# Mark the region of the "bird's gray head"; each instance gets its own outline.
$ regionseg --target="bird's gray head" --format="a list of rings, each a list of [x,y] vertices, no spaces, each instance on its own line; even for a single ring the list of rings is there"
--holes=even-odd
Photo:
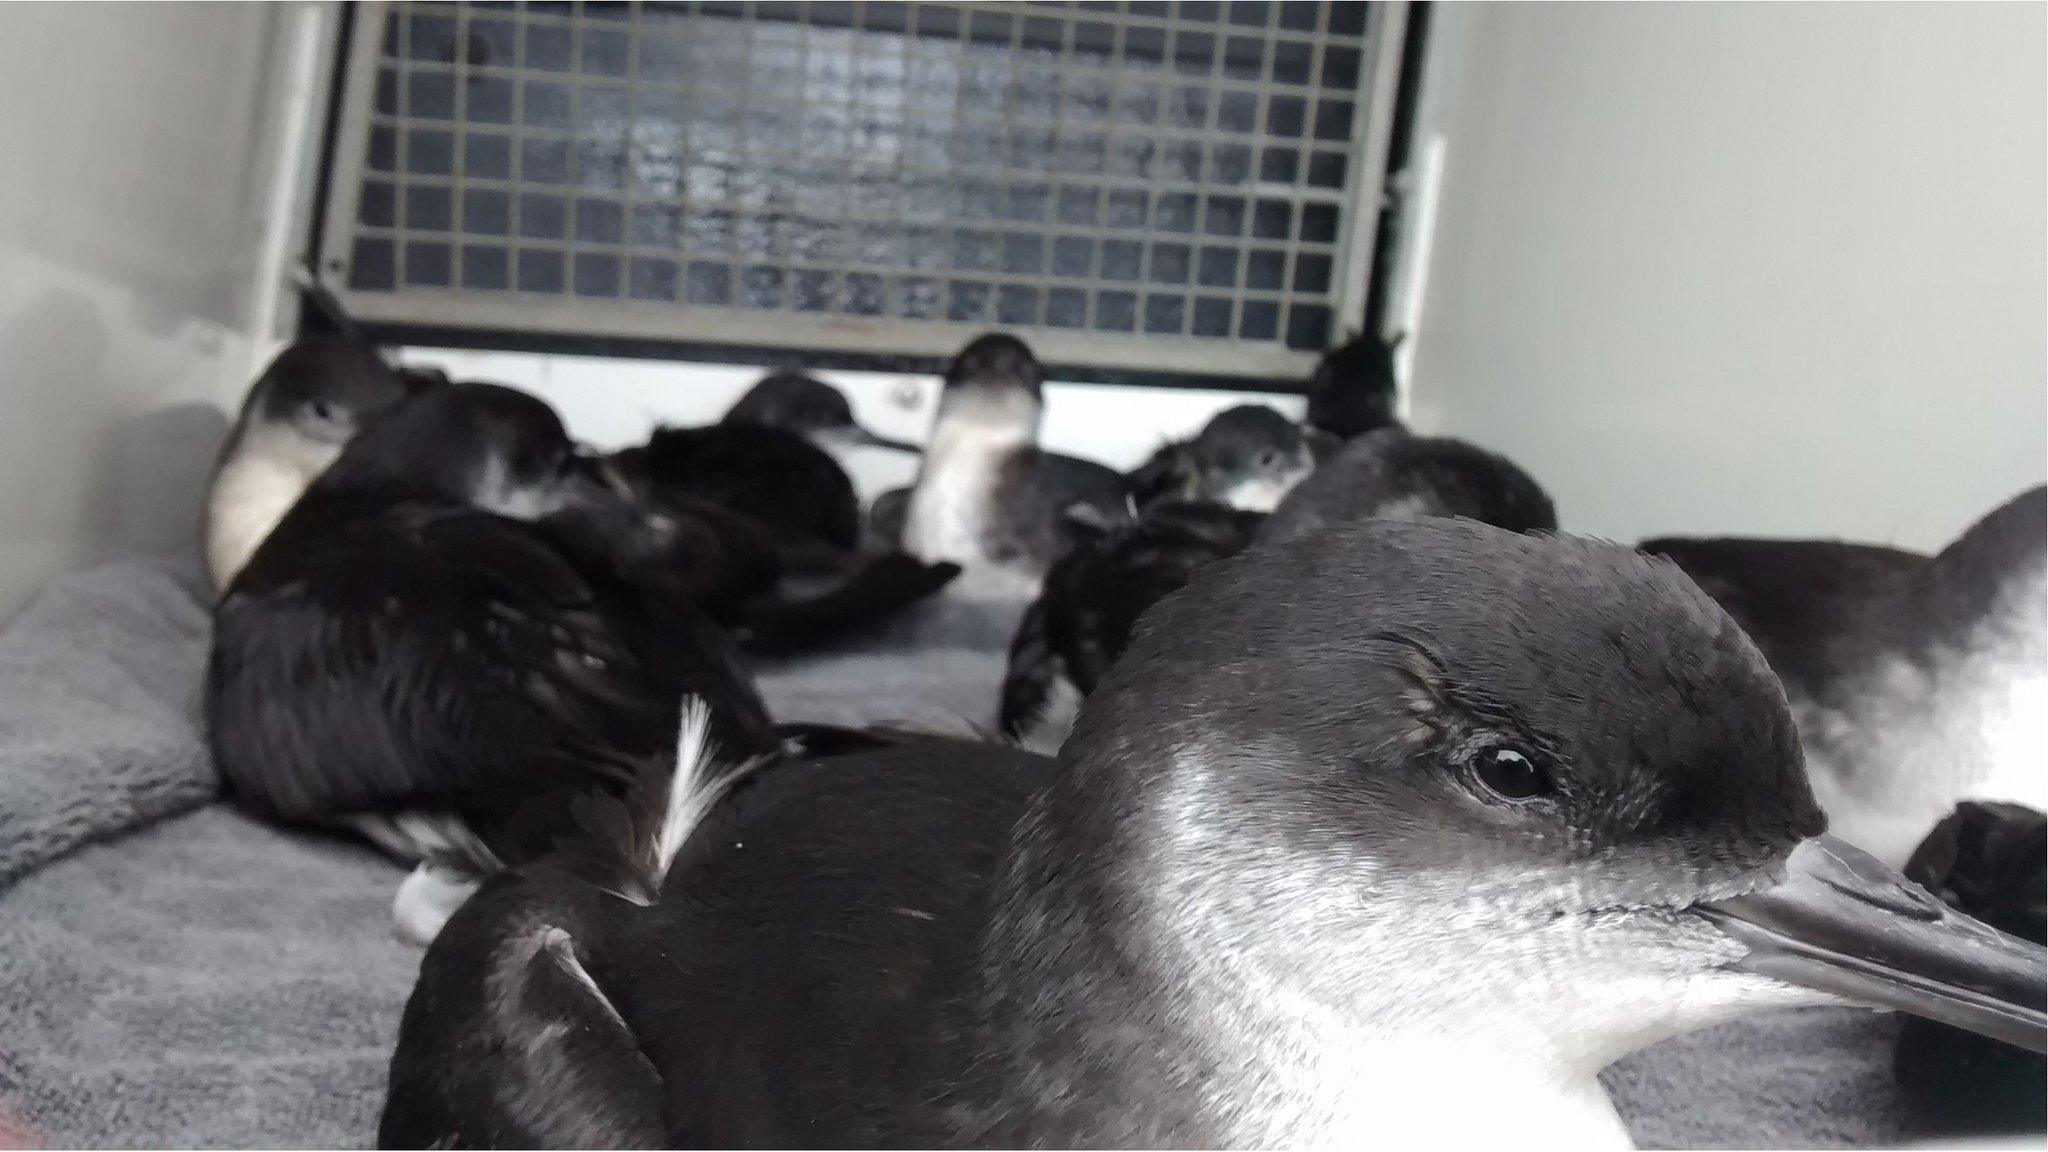
[[[784,370],[772,374],[758,382],[727,411],[721,422],[727,424],[747,424],[776,428],[803,436],[822,448],[877,447],[914,453],[920,451],[917,445],[878,436],[856,422],[850,402],[837,388],[801,372]]]
[[[278,354],[252,388],[244,410],[244,422],[286,429],[312,443],[336,448],[350,440],[369,418],[394,407],[425,387],[424,377],[394,370],[368,345],[350,338],[330,337],[297,341]]]
[[[536,396],[500,385],[461,383],[431,390],[372,423],[316,482],[318,490],[381,490],[478,507],[519,519],[535,519],[582,498],[603,496],[594,467],[578,451],[552,407]]]
[[[970,424],[989,429],[1027,430],[1034,435],[1043,409],[1044,369],[1028,346],[1021,340],[1005,333],[990,333],[974,339],[958,353],[945,372],[938,410],[940,423]]]
[[[410,397],[447,383],[437,372],[389,367],[369,344],[351,335],[301,339],[283,350],[250,388],[233,430],[215,462],[204,531],[207,562],[217,588],[224,590],[257,548],[315,478],[329,467],[363,427],[403,404]]]
[[[1415,436],[1400,428],[1383,428],[1353,439],[1286,495],[1260,533],[1261,540],[1285,540],[1305,535],[1331,524],[1368,519],[1414,519],[1420,517],[1465,517],[1517,532],[1552,531],[1559,525],[1552,499],[1532,477],[1508,458],[1455,438]]]
[[[1247,511],[1268,512],[1314,469],[1314,459],[1300,426],[1266,405],[1250,404],[1231,407],[1212,418],[1188,448],[1198,496]]]
[[[1561,911],[1528,877],[1552,872],[1584,910],[1648,903],[1677,906],[1752,880],[1755,872],[1825,825],[1804,777],[1798,735],[1776,677],[1732,620],[1673,567],[1613,546],[1573,539],[1518,536],[1462,520],[1351,524],[1299,543],[1262,548],[1215,567],[1151,612],[1075,736],[1084,755],[1109,714],[1150,716],[1143,734],[1114,729],[1118,744],[1148,743],[1146,760],[1163,766],[1191,756],[1242,759],[1225,777],[1247,819],[1288,826],[1304,842],[1367,842],[1380,867],[1469,871],[1456,881]]]
[[[1394,354],[1401,340],[1388,341],[1367,333],[1325,353],[1306,386],[1307,401],[1306,423],[1340,439],[1351,439],[1380,428],[1401,425],[1395,414],[1398,390]]]
[[[1101,845],[1090,857],[1112,862],[1100,883],[1126,903],[1112,930],[1164,964],[1198,1016],[1283,1036],[1296,1054],[1399,1037],[1434,1043],[1482,1042],[1538,1065],[1587,1074],[1628,1049],[1742,1009],[1817,999],[1783,980],[1729,968],[1750,949],[1700,913],[1703,906],[1780,884],[1789,856],[1824,830],[1783,691],[1758,652],[1725,613],[1672,566],[1615,545],[1515,534],[1465,520],[1368,521],[1249,551],[1206,570],[1141,620],[1136,641],[1083,708],[1049,812]]]
[[[1244,511],[1271,513],[1288,492],[1315,470],[1315,457],[1305,430],[1274,409],[1262,404],[1238,405],[1216,414],[1193,439],[1164,445],[1127,477],[1140,508],[1167,501],[1202,501],[1219,503]]]
[[[722,423],[749,424],[780,428],[806,436],[822,434],[853,428],[855,423],[850,403],[837,389],[802,372],[781,370],[764,378],[745,393],[724,415]]]

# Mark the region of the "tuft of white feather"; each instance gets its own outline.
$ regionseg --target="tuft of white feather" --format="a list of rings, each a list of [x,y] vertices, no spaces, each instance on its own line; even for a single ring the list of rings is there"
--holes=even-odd
[[[709,774],[713,745],[710,734],[711,712],[708,704],[701,697],[684,697],[681,708],[675,767],[671,778],[664,817],[656,836],[653,875],[657,881],[665,876],[671,863],[707,809],[705,779]]]
[[[654,855],[649,871],[651,883],[657,892],[673,861],[711,809],[733,784],[747,776],[761,761],[755,759],[724,773],[717,772],[716,751],[710,732],[712,717],[710,705],[700,697],[686,697],[681,708],[675,770],[671,777],[664,815],[653,841]]]
[[[478,875],[431,863],[422,863],[401,884],[395,895],[392,908],[394,933],[401,942],[424,948],[431,944],[450,918],[482,884],[483,878]]]

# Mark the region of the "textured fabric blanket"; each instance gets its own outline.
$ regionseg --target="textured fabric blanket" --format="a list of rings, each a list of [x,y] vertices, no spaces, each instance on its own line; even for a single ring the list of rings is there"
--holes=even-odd
[[[389,901],[402,870],[354,842],[265,827],[220,802],[195,713],[208,616],[197,564],[153,562],[107,566],[59,580],[0,636],[0,1145],[363,1147],[373,1139],[390,1045],[419,957],[390,936]],[[1833,1010],[1789,1013],[1697,1034],[1643,1053],[1608,1071],[1605,1081],[1640,1142],[1648,1146],[1874,1147],[1894,1140],[1899,1119],[1887,1072],[1894,1024],[1886,1016]],[[899,721],[960,728],[990,722],[1015,606],[942,599],[837,654],[761,669],[764,689],[779,717],[798,721]]]

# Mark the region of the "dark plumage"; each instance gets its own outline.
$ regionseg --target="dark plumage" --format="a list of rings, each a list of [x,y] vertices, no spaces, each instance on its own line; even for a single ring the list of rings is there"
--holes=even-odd
[[[1935,557],[1895,547],[1824,540],[1666,537],[1644,541],[1642,549],[1676,562],[1733,615],[1757,641],[1779,674],[1820,695],[1855,666],[1875,659],[1873,650],[1916,649],[1963,642],[1964,634],[1981,623],[2048,560],[2048,488],[2037,486],[2011,499],[1979,520]]]
[[[861,540],[861,509],[854,485],[835,459],[797,433],[771,427],[742,423],[722,423],[714,426],[656,429],[646,443],[612,454],[606,462],[623,481],[643,494],[679,495],[712,503],[757,521],[777,545],[793,549],[856,550]]]
[[[1552,501],[1532,477],[1504,457],[1453,437],[1417,437],[1397,428],[1386,428],[1361,436],[1324,461],[1282,501],[1259,535],[1262,540],[1285,540],[1322,530],[1331,525],[1371,518],[1465,517],[1517,532],[1554,530],[1558,523]]]
[[[720,422],[726,425],[755,425],[796,433],[824,449],[870,446],[914,453],[922,451],[917,445],[880,437],[859,424],[845,395],[836,388],[799,371],[785,370],[770,374],[757,383],[728,410]]]
[[[855,486],[831,449],[860,444],[875,444],[912,451],[917,448],[873,437],[854,421],[850,404],[837,389],[798,371],[773,372],[740,397],[715,426],[658,428],[645,444],[621,450],[608,458],[612,474],[643,496],[680,496],[709,502],[757,521],[790,563],[838,568],[863,543],[864,519]]]
[[[1349,440],[1382,428],[1400,426],[1395,413],[1398,393],[1394,357],[1399,341],[1388,342],[1368,333],[1326,353],[1308,382],[1306,424],[1339,440]]]
[[[584,855],[505,874],[461,911],[429,954],[403,1021],[380,1140],[390,1146],[1258,1146],[1541,1134],[1548,1142],[1622,1135],[1593,1077],[1621,1052],[1738,1011],[1823,1001],[1840,956],[1819,942],[1845,913],[1852,946],[1879,936],[1865,980],[1930,941],[1961,941],[1951,979],[2003,966],[1998,988],[2039,1005],[2041,963],[1961,922],[1919,918],[1920,904],[1815,835],[1822,822],[1801,773],[1797,736],[1769,668],[1723,613],[1672,569],[1625,549],[1437,521],[1362,523],[1214,564],[1148,614],[1056,762],[1003,747],[932,738],[760,769],[692,822],[650,905],[606,894]],[[1795,907],[1793,976],[1756,975],[1749,963],[1779,946],[1738,943],[1731,933]],[[1442,1109],[1445,1081],[1482,1083],[1516,1108]],[[1932,984],[1921,1001],[1956,1002]]]
[[[1817,790],[1837,827],[1899,865],[1929,828],[1963,798],[2014,800],[2038,807],[2048,805],[2048,780],[2038,771],[2042,708],[2048,703],[2048,489],[2036,486],[1987,514],[1933,558],[1894,548],[1829,541],[1667,537],[1644,542],[1642,549],[1676,562],[1735,617],[1757,642],[1793,699]]]
[[[1041,450],[1036,455],[1035,483],[1041,486],[1046,501],[1062,519],[1077,519],[1096,526],[1107,526],[1126,521],[1131,515],[1129,488],[1122,473],[1097,461]]]
[[[1467,517],[1514,531],[1555,530],[1557,521],[1549,499],[1535,481],[1506,459],[1456,439],[1415,437],[1398,428],[1383,428],[1353,440],[1312,471],[1299,430],[1288,424],[1299,452],[1287,484],[1257,483],[1278,502],[1270,517],[1201,505],[1167,505],[1159,517],[1147,508],[1135,528],[1084,538],[1053,570],[1013,639],[998,715],[1002,732],[1041,752],[1057,748],[1072,724],[1075,708],[1128,639],[1130,626],[1147,607],[1183,584],[1199,568],[1259,540],[1286,540],[1366,518]],[[1242,481],[1229,481],[1242,454],[1232,451],[1251,435],[1271,440],[1279,433],[1271,421],[1239,418],[1217,430],[1214,424],[1159,471],[1210,477],[1200,491],[1243,491]],[[1198,471],[1190,465],[1206,459],[1222,460]]]
[[[869,548],[864,540],[858,499],[847,475],[827,453],[794,432],[746,423],[726,423],[709,427],[657,429],[646,444],[613,454],[605,462],[605,473],[640,501],[686,517],[710,537],[705,555],[685,561],[685,570],[724,577],[720,585],[697,589],[697,600],[755,651],[786,652],[816,647],[851,629],[883,619],[940,589],[959,572],[955,565],[922,563],[898,551]]]
[[[999,705],[999,731],[1040,753],[1056,750],[1071,728],[1077,708],[1128,644],[1139,617],[1154,604],[1187,583],[1198,570],[1247,546],[1265,516],[1212,503],[1169,501],[1148,506],[1135,523],[1090,535],[1054,564],[1037,599],[1027,609],[1012,640]]]
[[[1271,512],[1282,497],[1314,468],[1314,458],[1303,429],[1270,406],[1249,403],[1220,411],[1190,440],[1164,445],[1127,477],[1132,496],[1140,510],[1151,503],[1167,500],[1194,501],[1205,500],[1256,512]]]
[[[1873,639],[1865,627],[1872,597],[1903,586],[1929,560],[1925,554],[1891,547],[1826,541],[1671,537],[1644,541],[1642,550],[1675,561],[1734,616],[1757,641],[1781,676],[1806,684],[1827,680],[1835,658],[1830,650],[1841,644],[1859,646]],[[1909,622],[1900,619],[1880,627],[1885,633]]]
[[[1022,340],[999,332],[970,341],[949,366],[922,468],[904,507],[901,546],[923,560],[959,562],[977,584],[987,579],[1010,588],[1034,588],[1069,543],[1067,524],[1077,521],[1100,527],[1121,523],[1131,515],[1130,498],[1123,475],[1106,466],[1042,451],[1036,443],[1043,407],[1043,368]]]
[[[678,574],[694,578],[690,595],[752,650],[779,654],[814,648],[919,602],[958,576],[958,565],[921,563],[896,550],[865,547],[855,489],[838,463],[796,434],[752,424],[716,424],[707,428],[657,428],[645,445],[616,453],[604,461],[605,475],[650,508],[663,508],[697,530],[698,548],[678,553]]]
[[[427,387],[446,382],[439,374],[393,368],[367,343],[352,332],[301,339],[282,350],[252,385],[224,443],[212,477],[202,532],[209,569],[217,591],[223,590],[292,505],[367,421]]]
[[[698,609],[702,572],[674,559],[704,557],[717,540],[693,520],[631,504],[599,483],[544,402],[511,389],[465,383],[431,391],[371,424],[309,489],[234,582],[219,606],[207,684],[207,713],[215,758],[235,798],[260,814],[286,820],[352,824],[403,857],[441,857],[472,870],[530,858],[550,847],[574,795],[619,787],[647,763],[673,760],[679,705],[685,691],[708,702],[710,737],[732,756],[775,748],[766,712],[727,635]]]
[[[2043,1057],[1946,1025],[1909,1016],[1902,1019],[1895,1061],[1895,1074],[1909,1105],[1909,1132],[1923,1138],[2042,1132],[2048,1125],[2048,1063]],[[1938,824],[1912,855],[1903,873],[1957,910],[2038,946],[2048,942],[2048,819],[2039,811],[2019,805],[1964,803]]]

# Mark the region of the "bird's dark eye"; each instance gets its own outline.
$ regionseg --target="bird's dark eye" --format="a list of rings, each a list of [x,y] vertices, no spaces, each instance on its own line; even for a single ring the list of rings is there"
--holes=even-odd
[[[332,423],[338,421],[340,414],[338,406],[325,401],[315,401],[309,407],[309,411],[314,420],[324,423]]]
[[[1544,772],[1528,755],[1512,747],[1494,746],[1480,752],[1474,764],[1474,769],[1480,781],[1489,789],[1504,798],[1517,800],[1531,798],[1550,791],[1550,782]]]
[[[1257,458],[1257,465],[1264,469],[1271,469],[1277,467],[1280,462],[1280,456],[1277,451],[1269,449],[1260,452]]]

